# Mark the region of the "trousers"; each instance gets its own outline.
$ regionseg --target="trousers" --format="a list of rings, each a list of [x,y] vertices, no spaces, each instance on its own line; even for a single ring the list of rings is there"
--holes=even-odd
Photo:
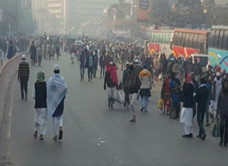
[[[27,98],[27,91],[28,81],[28,77],[25,76],[21,76],[20,79],[21,94],[21,98],[24,99],[24,97]]]
[[[53,117],[53,121],[54,135],[58,135],[59,129],[59,127],[63,127],[63,115],[57,117]]]

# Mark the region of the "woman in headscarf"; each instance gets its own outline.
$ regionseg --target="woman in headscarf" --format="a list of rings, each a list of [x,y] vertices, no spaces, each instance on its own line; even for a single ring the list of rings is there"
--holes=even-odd
[[[46,83],[44,79],[45,79],[45,74],[41,71],[42,72],[38,72],[37,76],[37,80],[35,84],[34,83],[33,92],[33,97],[35,100],[35,128],[34,137],[37,138],[38,132],[39,130],[40,132],[40,140],[41,140],[45,139],[42,137],[46,134],[47,122],[47,116],[48,118],[47,109],[47,90]]]
[[[185,124],[185,135],[184,133],[183,137],[188,138],[192,138],[193,136],[192,126],[193,120],[193,101],[194,87],[191,74],[188,74],[186,78],[185,82],[183,86],[183,109],[182,107],[180,122]]]
[[[112,108],[113,110],[113,105],[115,102],[115,92],[116,88],[118,85],[118,79],[117,75],[116,68],[115,64],[112,62],[111,62],[106,66],[106,70],[104,82],[104,90],[106,90],[106,84],[108,88],[107,90],[108,98],[109,103],[108,101],[108,106]]]

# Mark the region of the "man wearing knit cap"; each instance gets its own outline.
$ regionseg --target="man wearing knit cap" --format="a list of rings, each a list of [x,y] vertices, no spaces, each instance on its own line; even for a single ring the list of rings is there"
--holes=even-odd
[[[20,81],[21,93],[21,100],[25,100],[23,99],[27,100],[27,88],[29,77],[29,65],[27,61],[26,63],[26,56],[24,55],[21,56],[22,62],[20,62],[18,72],[18,81]]]
[[[60,67],[59,65],[55,65],[54,67],[54,71],[55,75],[52,77],[50,79],[48,83],[47,90],[47,100],[48,110],[49,116],[51,116],[53,120],[54,130],[54,136],[53,140],[57,141],[58,139],[61,140],[63,136],[63,129],[62,131],[63,123],[63,118],[64,104],[64,100],[67,93],[67,84],[64,78],[61,76],[60,71]]]

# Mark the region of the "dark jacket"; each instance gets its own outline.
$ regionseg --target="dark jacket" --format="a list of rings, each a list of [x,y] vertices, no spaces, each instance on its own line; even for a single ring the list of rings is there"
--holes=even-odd
[[[139,78],[139,74],[137,74],[135,70],[133,71],[129,70],[131,71],[128,73],[127,83],[128,82],[127,84],[128,88],[130,94],[138,93],[141,86],[141,82]]]
[[[92,57],[94,57],[94,66],[97,66],[98,64],[98,55],[96,54]]]
[[[30,48],[29,52],[31,56],[31,57],[35,57],[37,55],[36,48],[34,44],[32,44]]]
[[[80,60],[79,58],[80,62],[80,66],[83,67],[84,67],[86,62],[87,54],[85,51],[82,51],[82,54],[80,56]]]
[[[218,98],[217,110],[217,114],[219,113],[224,115],[227,116],[228,116],[228,91],[226,94],[223,89],[222,91],[221,89],[221,91]]]
[[[195,99],[198,104],[198,106],[197,110],[200,112],[204,112],[206,111],[206,107],[208,99],[208,92],[207,85],[205,84],[201,84],[203,85],[200,85],[196,93]]]
[[[190,83],[187,83],[189,84],[184,83],[183,88],[183,107],[188,108],[193,108],[193,101],[194,85]]]
[[[46,82],[38,82],[38,81],[34,84],[35,92],[35,108],[47,108],[47,91]]]
[[[104,55],[100,57],[99,64],[101,66],[105,66],[107,62],[107,60],[106,55],[105,57]]]
[[[93,67],[95,60],[94,56],[90,55],[90,56],[87,56],[86,61],[86,67],[85,65],[86,68],[91,67]],[[92,57],[93,61],[92,59],[92,65],[90,67],[89,64],[90,57]]]
[[[106,90],[106,85],[110,88],[117,86],[117,84],[113,83],[111,77],[111,73],[108,71],[106,71],[104,81],[104,87]]]
[[[10,59],[14,56],[15,56],[16,52],[16,48],[11,44],[10,44],[8,49],[8,53],[7,58]]]

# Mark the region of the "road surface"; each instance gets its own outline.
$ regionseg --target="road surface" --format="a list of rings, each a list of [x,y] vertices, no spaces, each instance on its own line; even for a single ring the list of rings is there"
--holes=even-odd
[[[42,67],[31,67],[31,77],[29,81],[28,102],[20,101],[20,95],[19,82],[16,82],[14,90],[13,99],[11,131],[10,137],[11,157],[13,165],[20,166],[86,166],[215,166],[228,166],[228,149],[222,148],[218,146],[219,140],[211,137],[209,133],[209,127],[207,130],[208,136],[204,142],[196,138],[198,127],[194,121],[194,139],[186,139],[181,137],[184,131],[184,126],[177,120],[172,120],[166,115],[160,113],[157,108],[157,103],[159,96],[159,88],[155,87],[150,98],[149,111],[148,113],[137,111],[137,122],[134,124],[130,123],[131,113],[121,105],[115,103],[114,110],[108,109],[107,104],[106,93],[103,89],[103,79],[98,78],[89,83],[86,78],[82,83],[80,80],[78,63],[71,64],[69,55],[64,52],[59,60],[43,61]],[[54,64],[59,64],[61,68],[61,72],[67,81],[69,86],[68,94],[65,101],[63,136],[62,142],[55,142],[52,140],[53,136],[52,123],[51,119],[49,122],[47,134],[42,142],[38,139],[33,139],[34,119],[34,102],[31,97],[32,91],[32,86],[36,79],[36,73],[41,70],[45,72],[47,81],[53,74],[53,68]],[[140,102],[138,102],[138,110],[140,110]],[[84,77],[87,78],[87,72]]]

